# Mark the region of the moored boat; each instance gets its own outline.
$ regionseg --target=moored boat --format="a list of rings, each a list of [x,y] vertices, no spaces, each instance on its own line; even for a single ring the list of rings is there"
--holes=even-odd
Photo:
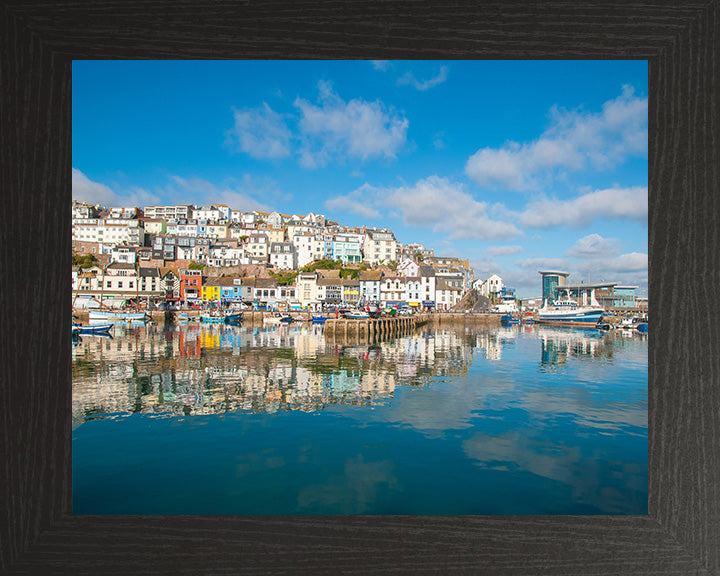
[[[93,334],[108,333],[113,326],[113,323],[101,323],[103,324],[87,325],[78,325],[79,333],[82,334]]]
[[[113,321],[118,320],[137,321],[146,322],[149,316],[144,312],[130,312],[117,310],[107,310],[89,309],[89,320],[98,320]]]
[[[240,312],[238,313],[226,314],[224,318],[225,323],[234,322],[241,322],[243,319],[243,314],[244,313]]]
[[[358,310],[351,310],[344,313],[343,317],[347,319],[369,319],[369,314],[366,312]]]
[[[507,315],[503,315],[500,320],[502,325],[510,325],[519,324],[521,320],[509,314]]]
[[[573,299],[560,299],[554,301],[551,305],[547,300],[535,317],[535,322],[559,325],[585,327],[595,327],[605,312],[602,308],[590,307],[581,307]]]
[[[323,324],[326,322],[327,318],[321,315],[313,315],[312,318],[312,323],[315,324]]]

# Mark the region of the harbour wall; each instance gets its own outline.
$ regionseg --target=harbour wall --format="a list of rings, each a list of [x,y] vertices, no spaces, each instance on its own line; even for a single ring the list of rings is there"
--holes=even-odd
[[[413,328],[425,324],[438,326],[473,325],[500,326],[500,314],[442,313],[428,313],[396,317],[384,317],[377,319],[367,319],[355,320],[335,319],[333,314],[326,314],[327,321],[325,325],[326,332],[345,332],[346,328],[350,332],[381,333],[386,334],[393,330]],[[192,310],[170,312],[154,311],[149,313],[154,322],[161,323],[179,321],[179,314],[183,314],[189,319],[210,315],[207,311]],[[265,317],[271,317],[276,313],[272,312],[247,310],[243,314],[243,321],[254,324],[262,324]],[[312,315],[306,311],[288,313],[297,321],[310,321]],[[85,308],[72,312],[81,322],[88,322],[88,312]]]

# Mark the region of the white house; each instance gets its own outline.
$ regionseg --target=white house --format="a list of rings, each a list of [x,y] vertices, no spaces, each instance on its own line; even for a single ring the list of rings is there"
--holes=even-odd
[[[382,271],[373,271],[367,270],[359,272],[359,283],[360,301],[365,303],[374,302],[380,302],[381,292]]]
[[[397,269],[398,273],[402,276],[409,277],[416,277],[419,275],[419,271],[420,265],[413,260],[409,258],[403,258],[400,262]]]
[[[267,260],[269,249],[269,244],[267,235],[263,234],[251,234],[249,240],[246,246],[246,251],[253,259]]]
[[[397,261],[398,255],[398,244],[392,232],[385,229],[380,230],[368,229],[365,234],[363,247],[364,257],[364,261],[372,264],[393,261]]]
[[[435,289],[436,310],[450,310],[456,303],[460,301],[462,291],[459,287],[450,285],[448,282],[442,279],[437,279]]]
[[[503,289],[504,285],[502,280],[497,274],[493,274],[481,285],[480,290],[480,294],[486,297],[490,297],[491,295],[499,293]]]
[[[380,299],[384,306],[394,306],[405,301],[406,285],[405,278],[397,276],[387,276],[382,278],[380,285]]]
[[[420,307],[422,302],[421,289],[422,285],[420,276],[405,276],[405,290],[404,301],[408,303],[412,307]]]
[[[279,269],[296,269],[296,258],[294,246],[291,242],[274,242],[270,244],[269,251],[269,261],[272,266]]]
[[[307,232],[305,233],[298,233],[293,236],[292,243],[295,249],[297,267],[300,268],[314,261],[314,250],[315,238],[313,234]]]
[[[420,294],[424,306],[431,307],[435,305],[436,296],[435,292],[436,282],[435,272],[432,266],[428,266],[422,265],[419,270],[420,282]]]
[[[316,309],[319,305],[317,282],[318,276],[317,272],[303,273],[301,272],[296,279],[296,287],[297,285],[296,297],[303,307],[310,306]]]
[[[110,256],[111,262],[117,262],[135,264],[137,260],[136,255],[136,247],[122,246],[117,246],[112,249]]]

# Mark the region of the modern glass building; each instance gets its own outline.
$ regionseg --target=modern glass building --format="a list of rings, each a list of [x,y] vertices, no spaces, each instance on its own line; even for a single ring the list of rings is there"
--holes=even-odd
[[[542,277],[542,299],[554,299],[556,296],[556,288],[559,286],[566,286],[569,273],[560,271],[539,271]]]

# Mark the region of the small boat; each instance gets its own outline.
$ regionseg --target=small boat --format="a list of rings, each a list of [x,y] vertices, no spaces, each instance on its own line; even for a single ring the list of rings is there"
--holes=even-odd
[[[648,333],[648,323],[644,322],[640,323],[639,322],[636,326],[637,331],[643,333]]]
[[[291,315],[288,314],[280,316],[280,320],[279,318],[280,323],[287,323],[287,324],[291,323],[295,320],[294,319]]]
[[[325,324],[327,318],[321,315],[313,315],[312,318],[312,323],[315,324]]]
[[[200,316],[200,321],[203,323],[224,323],[226,318],[222,317],[218,317],[210,316],[206,317]]]
[[[345,312],[343,317],[347,319],[369,319],[369,314],[366,312],[358,310],[352,310]]]
[[[224,320],[226,323],[237,322],[241,322],[243,319],[243,314],[244,313],[240,312],[239,313],[227,314],[225,315]]]
[[[506,325],[512,325],[519,324],[520,320],[517,318],[511,315],[504,315],[502,316],[501,317],[501,324]]]
[[[130,312],[110,310],[105,310],[89,309],[89,320],[118,320],[139,321],[144,322],[148,320],[148,315],[144,312]]]
[[[78,325],[80,335],[81,334],[94,334],[106,333],[110,331],[114,324],[112,323],[102,323],[104,324],[86,325]]]

